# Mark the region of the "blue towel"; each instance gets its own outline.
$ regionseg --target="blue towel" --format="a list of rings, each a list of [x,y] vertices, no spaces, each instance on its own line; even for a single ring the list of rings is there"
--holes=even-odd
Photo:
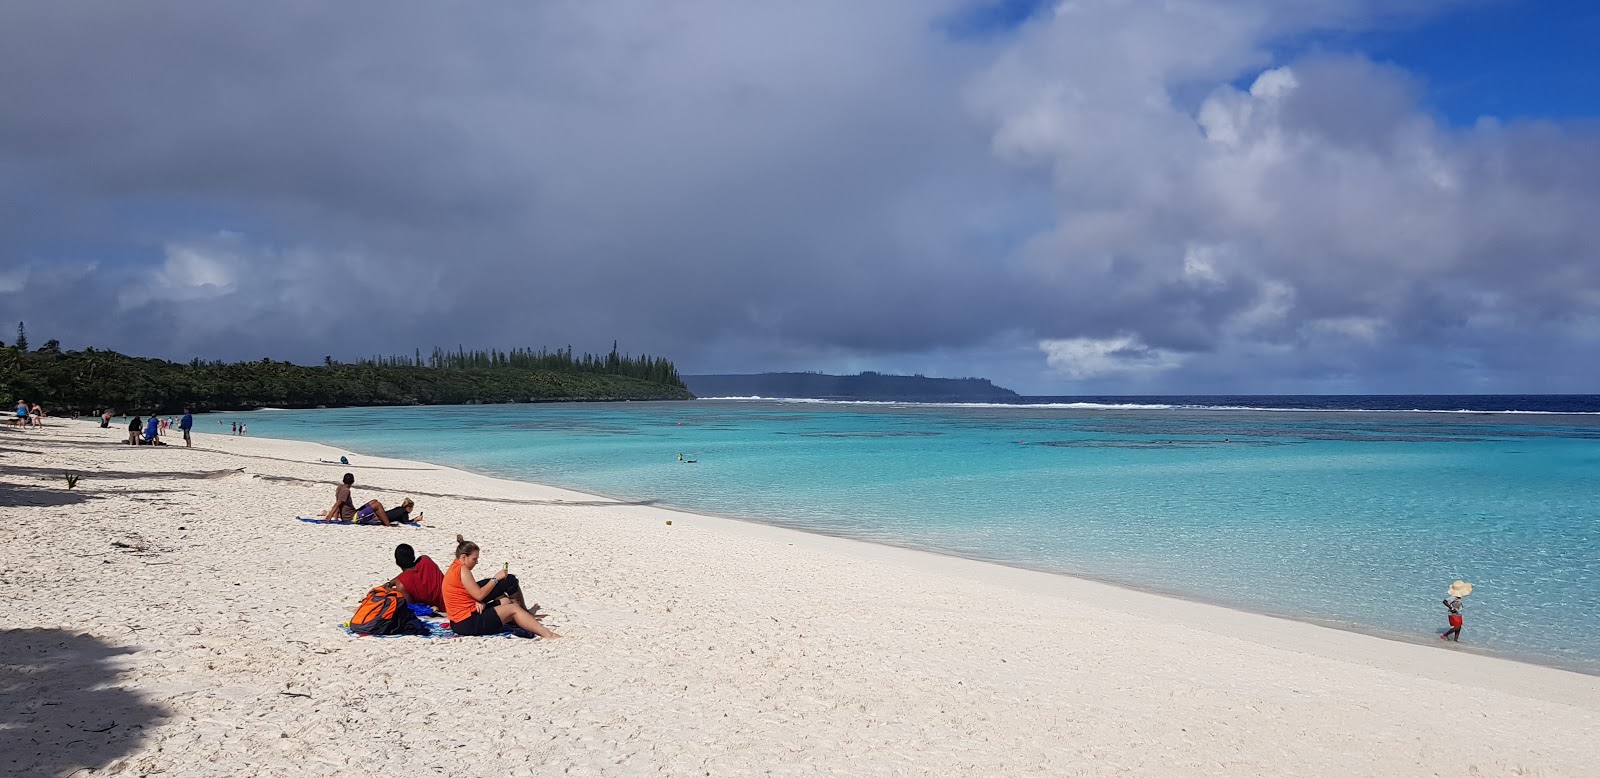
[[[416,637],[423,639],[448,639],[470,637],[456,634],[452,630],[445,626],[446,622],[442,619],[432,618],[423,621],[430,628],[431,634],[424,636],[402,635],[384,635],[380,636],[362,635],[351,631],[347,624],[340,625],[340,629],[348,635],[356,637],[385,639],[390,638]],[[493,638],[504,637],[517,637],[508,631],[493,635],[481,637]]]
[[[295,518],[300,522],[316,524],[326,524],[332,526],[383,526],[380,524],[357,524],[353,522],[346,523],[337,521],[329,522],[319,518],[297,517]],[[396,522],[402,526],[417,527],[422,526],[415,522]]]

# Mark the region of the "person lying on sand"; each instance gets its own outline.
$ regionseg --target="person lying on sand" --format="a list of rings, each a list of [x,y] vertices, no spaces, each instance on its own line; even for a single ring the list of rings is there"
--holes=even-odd
[[[420,522],[424,515],[419,511],[414,518],[411,514],[415,506],[414,502],[408,497],[403,500],[401,505],[387,510],[385,514],[390,523],[403,523]]]
[[[560,636],[540,623],[532,613],[507,591],[509,574],[506,568],[497,571],[493,577],[475,581],[471,574],[481,558],[478,545],[458,535],[454,561],[443,577],[441,593],[446,613],[456,634],[470,636],[499,634],[512,625],[540,637],[552,639]]]
[[[358,508],[354,516],[354,523],[363,525],[380,524],[384,526],[397,526],[398,522],[391,521],[389,514],[379,500],[373,499]]]

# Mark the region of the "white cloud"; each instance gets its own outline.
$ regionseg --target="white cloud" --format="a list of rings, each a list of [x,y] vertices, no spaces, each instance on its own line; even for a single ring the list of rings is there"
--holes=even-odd
[[[1045,353],[1047,363],[1053,370],[1070,379],[1079,380],[1109,378],[1146,378],[1179,367],[1183,362],[1183,356],[1166,349],[1152,348],[1144,344],[1134,335],[1120,335],[1108,338],[1089,338],[1085,337],[1039,341],[1038,348]]]

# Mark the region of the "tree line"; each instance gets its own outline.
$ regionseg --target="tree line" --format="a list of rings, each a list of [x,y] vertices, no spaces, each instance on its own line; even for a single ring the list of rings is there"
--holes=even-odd
[[[411,357],[374,357],[347,364],[327,358],[321,366],[307,366],[268,358],[255,362],[192,361],[184,364],[91,348],[64,352],[54,339],[34,351],[27,350],[25,329],[19,325],[17,345],[0,347],[0,397],[40,403],[53,415],[111,409],[117,413],[176,413],[189,406],[198,411],[276,407],[293,408],[433,404],[692,399],[672,363],[666,358],[622,355],[614,346],[610,354],[574,356],[571,347],[563,350],[434,350],[425,361],[419,352]]]
[[[374,356],[358,360],[356,364],[383,367],[427,367],[437,369],[510,369],[592,373],[625,376],[651,382],[684,387],[683,383],[674,364],[666,358],[643,355],[636,357],[621,353],[615,340],[612,350],[604,356],[586,353],[576,358],[571,346],[553,351],[543,347],[536,351],[530,348],[468,350],[459,346],[455,352],[435,346],[425,360],[419,348],[413,355]],[[329,357],[324,357],[324,366],[341,364]]]

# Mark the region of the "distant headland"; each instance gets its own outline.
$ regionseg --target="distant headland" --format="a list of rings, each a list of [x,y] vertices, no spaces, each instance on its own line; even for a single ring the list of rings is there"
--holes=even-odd
[[[1016,400],[1020,395],[982,378],[932,378],[921,375],[904,376],[865,371],[856,375],[834,375],[806,372],[688,375],[682,377],[690,392],[701,398],[740,397],[917,402],[1004,402]]]

